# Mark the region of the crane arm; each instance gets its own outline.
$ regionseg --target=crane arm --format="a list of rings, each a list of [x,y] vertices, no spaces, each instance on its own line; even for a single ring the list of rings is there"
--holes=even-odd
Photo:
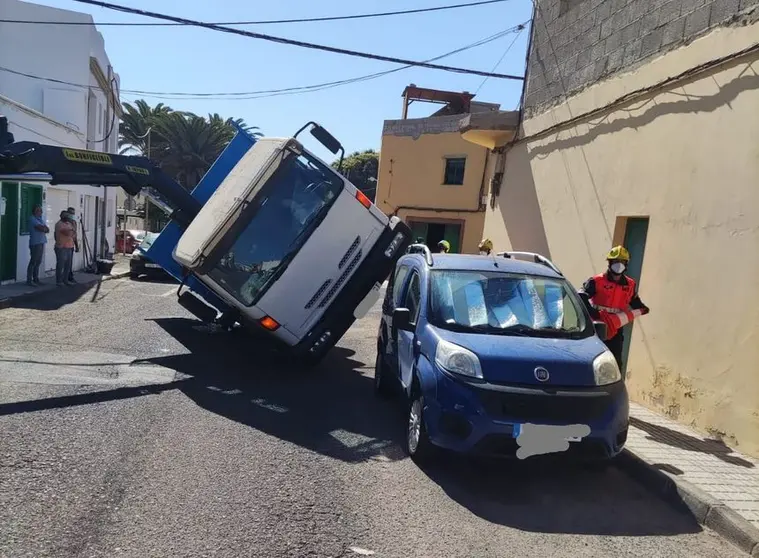
[[[45,173],[52,177],[50,184],[74,184],[95,185],[107,187],[120,186],[130,195],[136,195],[144,191],[149,197],[156,198],[156,202],[171,211],[171,219],[186,227],[199,212],[201,205],[189,192],[144,156],[121,155],[56,146],[27,141],[15,142],[12,134],[7,131],[7,118],[0,116],[0,174],[16,174]]]

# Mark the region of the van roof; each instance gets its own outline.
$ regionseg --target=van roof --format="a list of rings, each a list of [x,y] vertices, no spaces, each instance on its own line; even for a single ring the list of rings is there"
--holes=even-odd
[[[432,254],[433,269],[453,270],[496,271],[543,276],[553,278],[563,278],[546,265],[514,258],[508,258],[501,256],[490,256],[459,254],[439,254]],[[407,257],[417,258],[424,261],[424,257],[419,254],[411,254]]]

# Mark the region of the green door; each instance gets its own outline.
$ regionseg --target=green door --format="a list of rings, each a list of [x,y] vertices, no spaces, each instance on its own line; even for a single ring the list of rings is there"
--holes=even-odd
[[[450,253],[460,253],[460,237],[461,225],[449,225],[451,224],[445,226],[444,239],[448,241],[450,245]]]
[[[624,245],[630,253],[630,258],[627,274],[635,280],[640,290],[640,280],[645,249],[649,219],[647,218],[629,218],[626,225]],[[633,328],[633,324],[629,324],[624,327],[624,340],[622,357],[623,371],[627,369],[628,356]],[[645,302],[645,297],[641,297]]]
[[[427,222],[413,222],[413,221],[409,223],[412,233],[412,242],[416,243],[417,239],[421,238],[422,242],[426,242],[427,236]]]
[[[18,233],[18,183],[13,183],[3,182],[0,191],[0,196],[5,199],[5,214],[0,216],[0,281],[16,280]]]

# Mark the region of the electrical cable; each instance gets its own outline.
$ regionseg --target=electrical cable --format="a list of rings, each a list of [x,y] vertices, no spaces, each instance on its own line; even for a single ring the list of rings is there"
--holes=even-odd
[[[115,106],[113,106],[113,113],[111,121],[110,126],[104,138],[97,140],[93,140],[93,143],[104,143],[109,139],[116,127],[116,121],[117,111]],[[110,86],[111,91],[109,91],[106,99],[106,103],[110,103],[114,100],[120,99],[120,91],[113,93],[114,85],[115,83],[117,91],[118,89],[118,83],[116,83],[115,77],[111,77]]]
[[[142,90],[120,89],[121,94],[127,93],[149,97],[171,100],[198,98],[236,98],[246,100],[278,95],[321,90],[377,78],[412,67],[412,65],[406,65],[401,67],[347,79],[295,87],[255,91],[233,92],[167,92]],[[521,31],[528,21],[485,38],[429,59],[424,61],[435,61],[494,41],[508,34]],[[92,86],[49,77],[39,76],[0,66],[0,70],[23,77],[86,89],[92,88]]]
[[[252,21],[232,21],[212,22],[213,25],[258,25],[304,23],[352,20],[433,12],[492,4],[505,2],[510,0],[483,0],[475,2],[440,6],[435,7],[385,12],[308,18]],[[0,19],[0,23],[24,24],[89,26],[90,25],[107,26],[144,27],[191,26],[193,24],[172,22],[159,23],[155,22],[71,22]]]
[[[457,67],[434,64],[404,59],[307,42],[228,27],[170,15],[138,9],[96,0],[73,0],[74,2],[97,6],[117,11],[158,19],[177,22],[221,32],[298,47],[344,55],[432,69],[455,73],[493,77],[499,79],[524,80],[523,76],[518,76]]]
[[[61,142],[42,133],[13,121],[9,120],[8,123],[39,136],[51,141],[55,144],[60,144]],[[15,140],[18,141],[20,140]]]
[[[521,26],[515,37],[507,47],[502,55],[493,67],[491,71],[495,71],[501,63],[513,46],[521,34],[521,33],[525,26]],[[476,96],[489,78],[485,77],[475,91]]]

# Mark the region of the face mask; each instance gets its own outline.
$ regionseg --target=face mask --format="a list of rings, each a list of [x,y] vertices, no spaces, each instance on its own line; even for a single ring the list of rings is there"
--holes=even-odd
[[[614,262],[610,267],[611,271],[616,274],[621,274],[625,271],[626,267],[625,264],[618,262]]]
[[[487,255],[487,252],[485,251],[479,251],[479,255]]]

